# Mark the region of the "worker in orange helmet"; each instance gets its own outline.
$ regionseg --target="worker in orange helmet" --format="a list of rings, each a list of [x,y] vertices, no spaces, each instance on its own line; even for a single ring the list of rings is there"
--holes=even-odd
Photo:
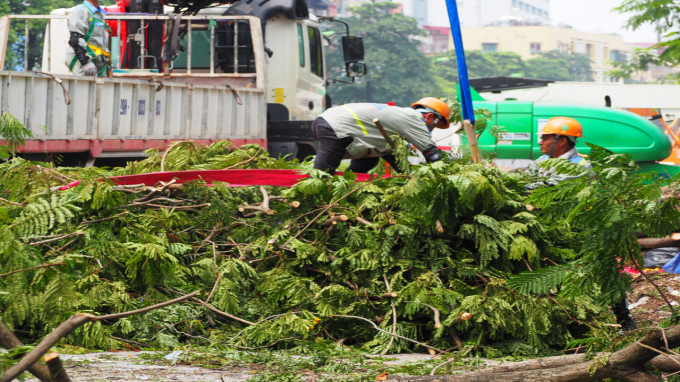
[[[531,190],[539,187],[554,186],[560,182],[571,179],[575,179],[592,173],[592,165],[583,157],[579,155],[575,147],[576,139],[583,137],[583,130],[581,124],[574,119],[566,117],[554,117],[549,120],[539,133],[540,141],[540,151],[544,154],[531,164],[527,172],[532,175],[546,176],[547,180],[526,185],[525,188]],[[582,173],[577,175],[555,174],[555,168],[546,168],[538,165],[549,158],[555,158],[568,160],[584,168]],[[621,302],[614,305],[612,309],[623,332],[635,330],[637,326],[630,313],[628,301],[625,297]]]
[[[592,167],[586,159],[578,154],[576,147],[576,138],[583,138],[583,130],[581,124],[574,119],[566,117],[553,117],[546,124],[537,134],[540,140],[540,151],[545,154],[530,164],[527,173],[548,178],[539,182],[528,184],[524,187],[530,190],[545,186],[553,186],[560,182],[571,179],[575,179],[591,173]],[[565,159],[570,161],[583,167],[584,171],[579,175],[556,174],[554,167],[550,168],[544,168],[539,164],[549,158]]]
[[[448,129],[449,125],[450,109],[446,103],[436,98],[426,97],[408,107],[399,107],[374,103],[359,103],[347,104],[328,109],[313,121],[312,129],[320,144],[320,148],[315,159],[314,168],[334,174],[343,159],[352,159],[348,170],[357,173],[366,173],[376,166],[383,157],[397,172],[402,172],[406,169],[399,169],[391,148],[373,121],[377,117],[389,135],[400,134],[413,146],[422,152],[428,163],[441,160],[442,156],[432,137],[431,132],[434,128]]]

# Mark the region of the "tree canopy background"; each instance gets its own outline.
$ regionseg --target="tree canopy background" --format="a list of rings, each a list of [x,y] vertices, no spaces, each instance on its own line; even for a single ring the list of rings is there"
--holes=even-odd
[[[429,60],[418,48],[421,42],[415,38],[426,35],[424,31],[418,28],[416,19],[398,13],[394,14],[389,12],[399,6],[395,3],[385,2],[383,3],[366,3],[359,7],[351,8],[353,16],[342,20],[349,24],[351,34],[363,37],[365,49],[365,60],[368,66],[368,73],[366,77],[359,79],[353,84],[338,83],[330,86],[329,91],[335,105],[351,102],[394,102],[400,105],[409,105],[424,96],[443,96],[437,83]],[[342,55],[340,36],[331,38],[332,45],[327,49],[327,71],[329,80],[345,77],[345,65]],[[345,30],[333,24],[333,30]]]
[[[351,9],[354,16],[340,19],[350,24],[350,34],[364,37],[365,59],[368,66],[367,77],[358,78],[354,84],[336,83],[331,85],[328,90],[334,105],[355,102],[395,102],[399,105],[408,105],[424,96],[455,97],[458,78],[456,54],[454,50],[427,56],[418,49],[421,43],[418,38],[427,34],[417,27],[416,19],[398,13],[389,13],[399,5],[386,3],[367,3]],[[501,52],[483,53],[479,51],[466,51],[469,76],[473,78],[492,76],[517,76],[559,81],[593,81],[590,58],[583,54],[554,51],[544,52],[529,60],[523,60],[519,54],[512,52]],[[329,38],[330,45],[327,49],[328,80],[346,79],[339,34]],[[327,24],[323,27],[342,33],[344,27]]]
[[[52,10],[60,8],[69,8],[81,3],[83,1],[73,0],[7,0],[0,3],[0,16],[9,15],[48,15]],[[7,50],[7,55],[4,70],[11,70],[17,67],[23,67],[24,59],[25,23],[21,20],[13,20],[11,29],[7,45],[13,47]],[[42,20],[31,20],[29,23],[29,52],[28,56],[29,66],[29,70],[34,69],[38,69],[41,63],[43,44],[45,34],[46,22]]]

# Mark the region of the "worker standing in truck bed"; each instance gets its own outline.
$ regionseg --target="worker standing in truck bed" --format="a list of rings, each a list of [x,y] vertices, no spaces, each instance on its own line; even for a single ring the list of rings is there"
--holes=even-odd
[[[68,15],[68,26],[70,35],[65,64],[74,75],[85,76],[111,77],[110,60],[110,53],[107,47],[107,32],[109,28],[104,21],[106,12],[100,6],[98,0],[86,0],[81,4],[75,7]]]
[[[352,158],[348,170],[357,173],[366,173],[376,166],[382,157],[398,172],[405,170],[399,168],[387,142],[373,121],[377,117],[389,134],[400,134],[417,149],[421,151],[428,163],[441,160],[441,154],[431,135],[431,131],[435,128],[447,129],[449,125],[450,109],[444,102],[436,98],[428,97],[415,103],[409,108],[394,107],[386,104],[364,103],[347,104],[327,110],[314,120],[311,128],[321,144],[314,165],[315,169],[326,171],[333,174],[344,158]]]

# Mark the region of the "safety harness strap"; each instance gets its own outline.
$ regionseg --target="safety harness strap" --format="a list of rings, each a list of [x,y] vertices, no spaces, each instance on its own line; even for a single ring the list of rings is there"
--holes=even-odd
[[[87,45],[86,49],[93,60],[94,63],[97,56],[103,56],[108,58],[110,57],[110,53],[104,50],[89,43],[95,28],[97,21],[103,24],[110,34],[111,30],[106,23],[102,20],[96,18],[94,13],[89,7],[85,6],[86,9],[90,12],[92,17],[87,20],[91,22],[87,33],[84,39]],[[101,68],[96,76],[100,77],[107,72],[108,63]],[[72,61],[69,66],[71,72],[74,68],[77,61],[77,57],[74,57]]]

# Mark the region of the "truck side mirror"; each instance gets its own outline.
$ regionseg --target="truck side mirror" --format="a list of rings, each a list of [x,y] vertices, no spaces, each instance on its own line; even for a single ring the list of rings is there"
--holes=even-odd
[[[343,52],[344,56],[344,61],[350,63],[355,63],[364,60],[364,50],[363,41],[362,37],[352,36],[343,36],[342,39]]]
[[[367,67],[365,63],[363,62],[347,62],[346,65],[346,72],[348,77],[353,77],[351,78],[365,76],[367,73]]]

